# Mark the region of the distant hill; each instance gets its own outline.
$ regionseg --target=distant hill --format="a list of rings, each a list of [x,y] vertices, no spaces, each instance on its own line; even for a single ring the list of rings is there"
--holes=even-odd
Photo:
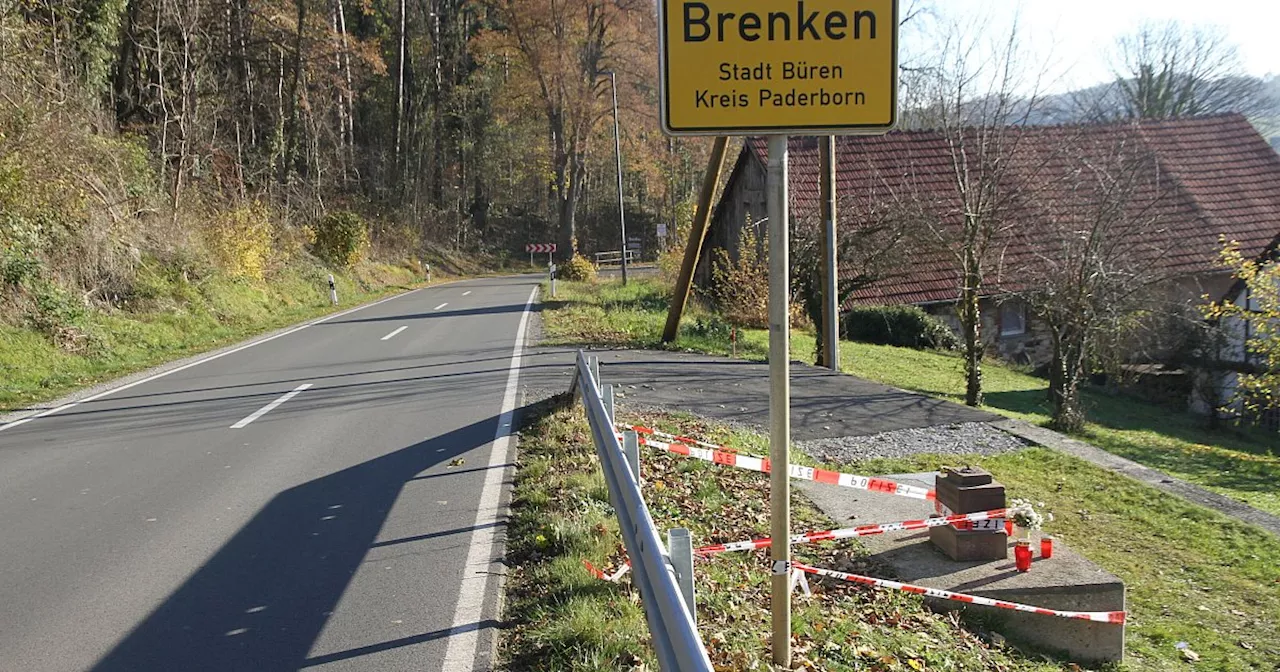
[[[1030,99],[1023,99],[1011,102],[1006,117],[1011,124],[1025,122],[1031,125],[1054,125],[1115,120],[1126,116],[1126,107],[1122,92],[1115,83],[1104,83],[1082,89]],[[1242,111],[1258,130],[1280,153],[1280,75],[1270,75],[1264,78],[1244,78],[1234,84],[1255,87],[1259,93],[1248,109],[1233,110],[1231,105],[1217,106],[1223,111]],[[928,110],[907,110],[903,116],[903,128],[917,128],[928,127]],[[993,99],[979,99],[969,102],[965,113],[973,118],[972,123],[978,123],[984,110],[992,108]]]

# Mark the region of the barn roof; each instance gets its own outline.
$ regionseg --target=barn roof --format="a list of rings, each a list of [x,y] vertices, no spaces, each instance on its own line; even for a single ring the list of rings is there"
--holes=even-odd
[[[1216,263],[1222,239],[1237,241],[1246,255],[1259,255],[1280,235],[1280,157],[1241,115],[1230,115],[1117,124],[1010,128],[1005,143],[1008,159],[1001,182],[1010,196],[1005,227],[992,245],[999,260],[988,279],[991,294],[1017,289],[1019,266],[1051,253],[1056,233],[1071,228],[1069,220],[1098,217],[1100,196],[1069,177],[1083,165],[1115,164],[1141,167],[1142,178],[1133,180],[1126,209],[1142,208],[1150,223],[1127,252],[1136,264],[1157,265],[1172,276],[1222,272]],[[913,201],[933,219],[936,231],[960,226],[962,211],[951,150],[946,135],[932,131],[907,131],[878,136],[844,136],[837,139],[837,182],[842,230],[858,226],[872,210],[888,202]],[[914,245],[899,272],[855,293],[852,302],[876,304],[916,304],[956,300],[959,270],[954,255],[941,245]],[[789,168],[793,216],[816,218],[819,206],[819,161],[818,138],[798,137],[790,139]],[[767,166],[767,141],[752,137],[743,150]],[[976,131],[970,131],[970,150],[977,143]]]

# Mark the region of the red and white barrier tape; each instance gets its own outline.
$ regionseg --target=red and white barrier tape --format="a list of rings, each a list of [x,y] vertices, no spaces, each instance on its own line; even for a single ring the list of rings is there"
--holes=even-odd
[[[1049,609],[984,597],[951,592],[945,590],[930,588],[831,570],[811,567],[800,563],[793,563],[793,569],[804,572],[880,588],[897,590],[936,598],[1037,614],[1104,623],[1123,624],[1126,619],[1126,611],[1087,612],[1058,610]]]
[[[649,427],[616,423],[615,425],[618,429],[635,431],[639,434],[655,436],[690,445],[695,445],[721,451],[735,453],[739,451],[731,447],[718,444],[704,442],[697,439],[685,436],[672,434],[660,431]]]
[[[1006,514],[1007,509],[995,509],[987,511],[933,518],[803,533],[791,536],[791,544],[805,544],[828,540],[862,537],[898,531],[909,531],[960,523],[972,523],[976,521],[998,521],[997,529],[1003,525],[1002,517]],[[768,537],[756,539],[704,546],[694,550],[694,555],[707,556],[723,553],[745,551],[769,547],[773,541]],[[598,578],[616,582],[630,569],[629,563],[625,563],[613,574],[607,574],[584,561],[589,571]]]
[[[923,500],[936,500],[936,494],[934,490],[899,483],[886,479],[843,473],[793,464],[788,466],[791,478],[813,481],[875,492],[879,492]],[[702,446],[712,445],[696,441],[693,445],[674,441],[669,443],[651,438],[647,435],[638,436],[640,444],[677,454],[714,463],[765,473],[769,473],[771,466],[769,459],[735,453],[720,446],[710,448]],[[647,428],[621,426],[627,429],[634,429],[639,434],[659,434]]]
[[[965,522],[992,520],[1002,520],[1008,509],[995,509],[987,511],[933,518],[862,526],[797,534],[791,537],[791,544],[803,544],[829,540],[870,536],[889,532],[918,530]],[[726,552],[753,550],[771,546],[771,537],[752,540],[706,546],[695,550],[696,555],[710,555]]]

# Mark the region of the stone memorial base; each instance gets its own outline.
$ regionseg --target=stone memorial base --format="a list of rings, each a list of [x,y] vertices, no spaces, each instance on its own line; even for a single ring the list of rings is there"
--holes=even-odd
[[[876,560],[893,569],[897,580],[929,587],[1060,610],[1093,611],[1125,610],[1125,587],[1122,581],[1055,539],[1053,556],[1048,560],[1040,558],[1038,541],[1033,537],[1034,558],[1030,572],[1017,573],[1012,556],[1013,539],[1008,540],[1008,556],[1004,559],[981,561],[952,561],[931,542],[928,530],[911,533],[893,533],[861,538]],[[1012,641],[1021,641],[1081,664],[1122,660],[1124,648],[1124,625],[1094,622],[1006,610],[930,598],[930,607],[940,610],[959,609],[992,617],[993,628]],[[812,482],[797,482],[797,486],[842,527],[925,518],[933,512],[932,503]],[[895,481],[931,488],[935,487],[935,473],[886,476]]]

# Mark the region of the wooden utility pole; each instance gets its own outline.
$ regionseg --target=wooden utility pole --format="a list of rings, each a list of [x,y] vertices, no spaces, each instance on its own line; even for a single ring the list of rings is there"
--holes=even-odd
[[[722,171],[728,138],[722,136],[715,139],[699,196],[698,206],[694,218],[681,267],[673,292],[672,299],[662,337],[664,343],[673,342],[677,337],[681,318],[690,293],[693,273],[698,263],[707,232],[713,197]]]
[[[824,278],[823,304],[821,329],[823,338],[822,365],[834,371],[840,371],[839,352],[839,307],[837,238],[836,169],[835,136],[827,136],[821,143],[820,171],[821,215],[825,233]]]

